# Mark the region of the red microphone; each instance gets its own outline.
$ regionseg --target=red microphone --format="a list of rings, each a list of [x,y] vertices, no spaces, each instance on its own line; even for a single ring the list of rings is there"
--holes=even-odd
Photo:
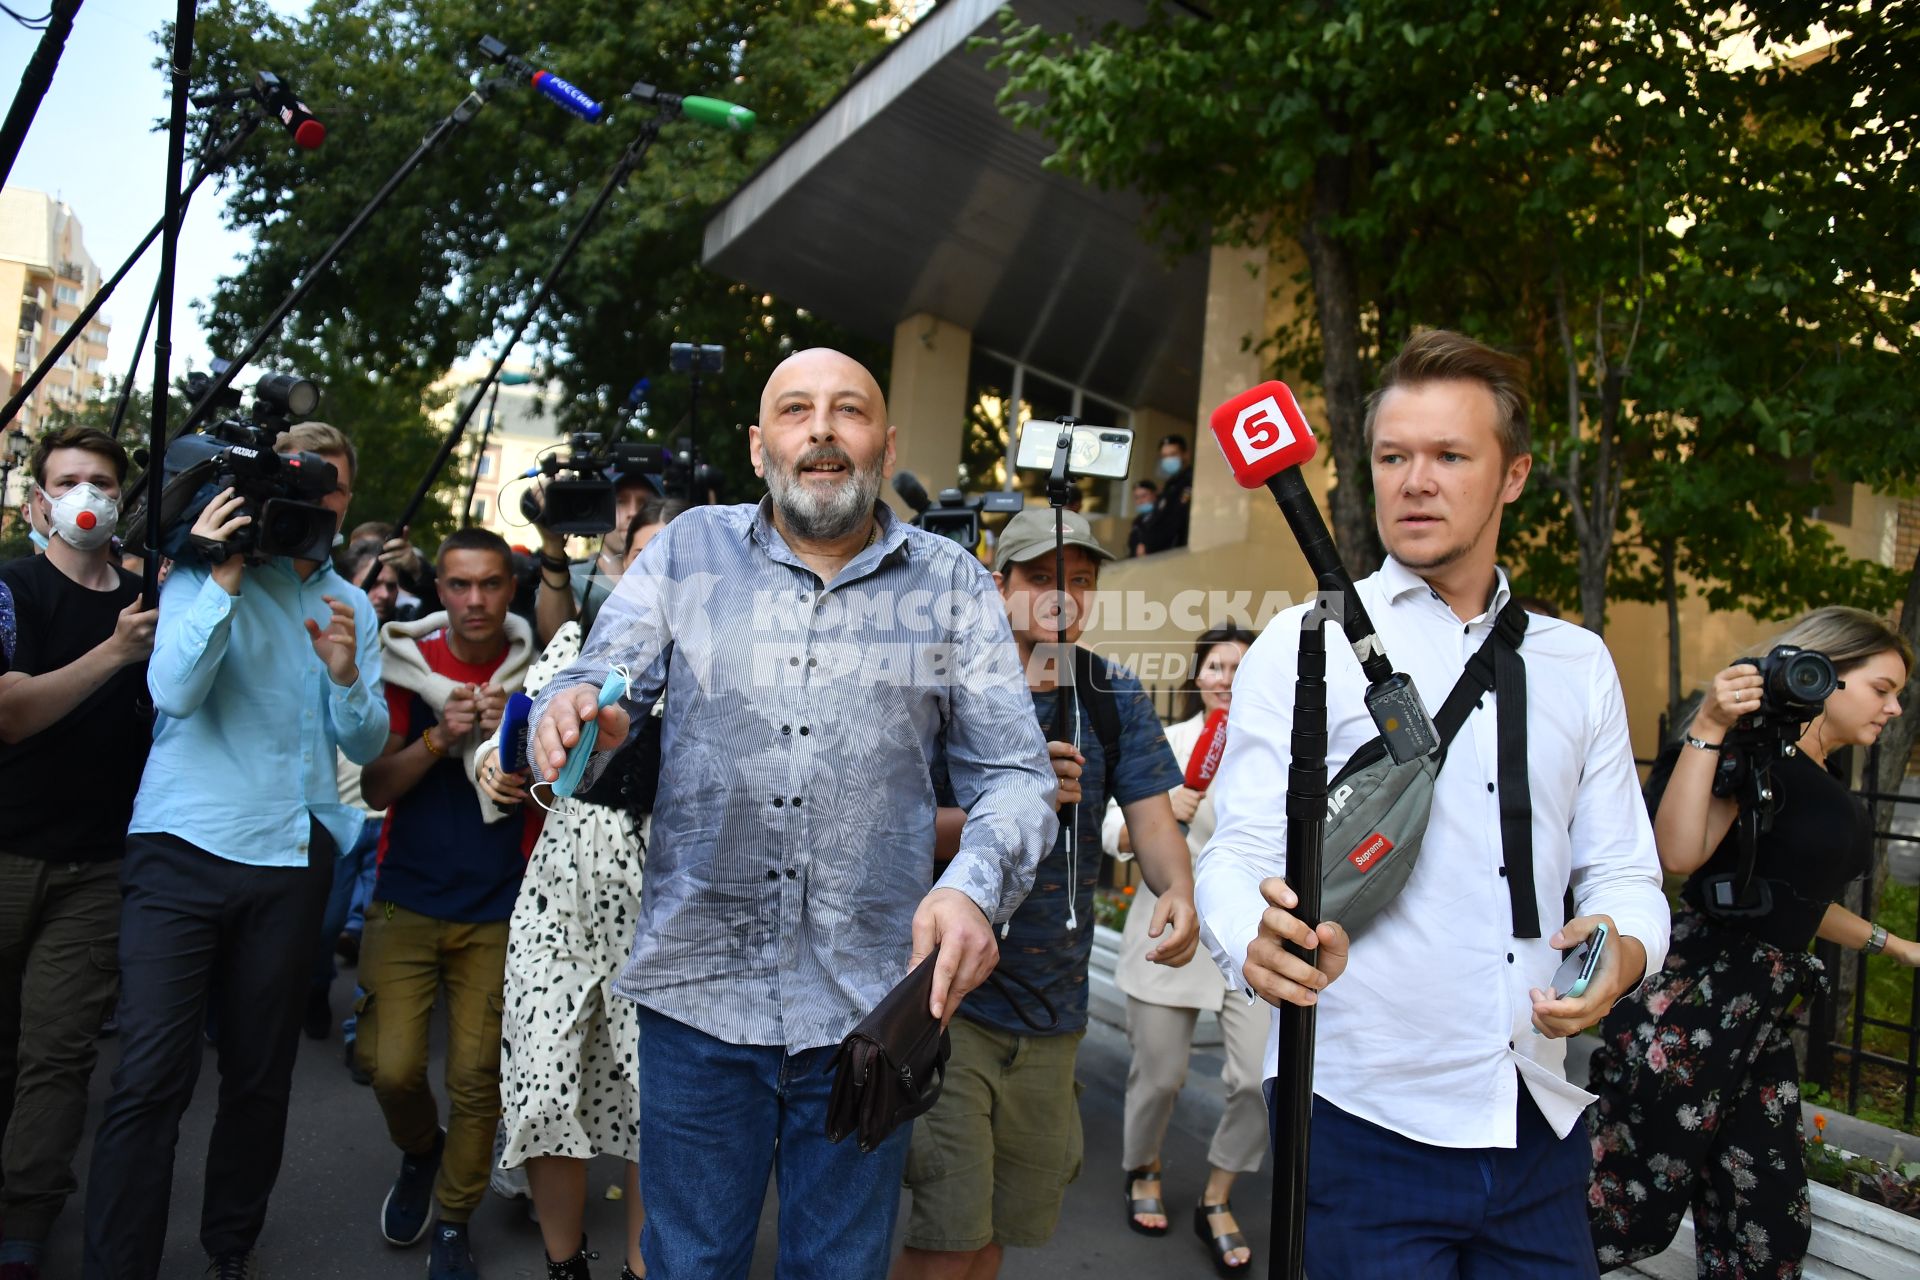
[[[1339,595],[1344,633],[1370,684],[1364,699],[1395,760],[1405,762],[1436,750],[1440,740],[1409,676],[1394,671],[1299,468],[1315,456],[1315,439],[1288,386],[1269,380],[1222,403],[1210,416],[1210,427],[1237,482],[1246,489],[1265,485],[1273,494],[1322,592]]]
[[[1282,382],[1269,380],[1222,403],[1211,415],[1210,425],[1236,481],[1244,488],[1258,488],[1286,468],[1298,468],[1316,455],[1316,441],[1290,389]]]
[[[1218,770],[1226,742],[1226,723],[1229,709],[1223,706],[1209,712],[1185,769],[1184,785],[1191,790],[1203,793],[1207,790]]]

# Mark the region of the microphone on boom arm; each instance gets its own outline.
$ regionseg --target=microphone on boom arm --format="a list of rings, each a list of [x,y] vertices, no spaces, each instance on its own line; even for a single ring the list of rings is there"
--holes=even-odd
[[[321,147],[327,134],[326,128],[284,80],[272,71],[261,70],[255,73],[253,83],[245,89],[204,93],[191,99],[195,106],[204,107],[253,99],[280,122],[297,146],[308,151]]]
[[[1370,684],[1364,701],[1394,760],[1404,763],[1438,749],[1439,736],[1412,680],[1394,670],[1300,470],[1316,454],[1316,441],[1290,389],[1280,381],[1268,381],[1236,395],[1214,409],[1210,426],[1236,481],[1244,488],[1267,487],[1275,498],[1321,590],[1339,592],[1341,627]]]
[[[571,113],[591,123],[598,123],[605,117],[605,107],[574,85],[545,69],[537,68],[525,59],[511,52],[503,42],[492,36],[482,36],[476,44],[483,54],[517,74],[525,77],[536,90]]]
[[[636,82],[626,94],[631,100],[655,106],[696,122],[736,131],[750,130],[756,123],[755,113],[749,109],[715,98],[697,95],[683,95],[667,92],[644,82]]]

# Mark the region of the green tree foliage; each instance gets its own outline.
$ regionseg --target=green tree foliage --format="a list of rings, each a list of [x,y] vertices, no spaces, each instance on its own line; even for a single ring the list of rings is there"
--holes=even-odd
[[[1102,184],[1134,186],[1155,203],[1155,229],[1176,241],[1297,239],[1309,266],[1301,325],[1273,338],[1278,368],[1314,371],[1325,395],[1335,472],[1335,535],[1357,569],[1377,561],[1365,488],[1363,397],[1373,371],[1417,326],[1455,326],[1530,358],[1536,474],[1510,539],[1526,587],[1579,605],[1587,626],[1602,629],[1608,597],[1662,598],[1662,557],[1707,584],[1714,602],[1773,614],[1822,598],[1888,604],[1886,575],[1850,561],[1805,514],[1839,478],[1913,476],[1915,460],[1883,438],[1904,423],[1910,441],[1917,397],[1902,354],[1915,318],[1906,294],[1915,243],[1912,186],[1890,141],[1910,119],[1911,50],[1888,7],[1801,3],[1754,15],[1698,0],[1623,6],[1562,0],[1477,0],[1440,15],[1421,2],[1222,1],[1206,17],[1157,7],[1141,26],[1059,37],[1005,18],[996,61],[1009,72],[1004,108],[1056,144],[1052,164]],[[1783,70],[1778,49],[1824,43],[1833,50]],[[1868,422],[1836,428],[1859,409]]]
[[[605,430],[639,378],[652,382],[642,422],[664,441],[682,433],[687,405],[686,379],[668,372],[667,347],[676,340],[726,345],[727,371],[702,389],[702,453],[727,467],[737,495],[752,492],[743,431],[771,365],[792,348],[832,342],[873,363],[875,352],[803,312],[711,274],[699,266],[706,217],[882,47],[878,4],[772,0],[717,6],[677,0],[637,5],[591,0],[570,6],[481,5],[469,0],[318,0],[300,17],[285,16],[260,0],[217,0],[201,9],[195,90],[246,83],[255,68],[273,68],[291,82],[330,129],[323,149],[304,153],[263,137],[247,148],[228,202],[228,221],[256,237],[242,271],[221,285],[208,318],[214,349],[235,348],[294,285],[302,271],[436,123],[467,95],[479,36],[490,34],[609,104],[610,120],[590,127],[520,85],[503,90],[414,174],[305,300],[270,353],[329,382],[324,412],[357,435],[379,434],[378,460],[399,494],[416,484],[436,439],[418,420],[427,390],[463,351],[489,353],[519,319],[524,300],[651,109],[619,98],[634,81],[734,100],[757,111],[761,127],[744,135],[673,122],[593,230],[522,351],[547,361],[567,392],[555,429]],[[360,518],[397,515],[399,501],[383,490],[355,502]],[[878,193],[849,193],[849,216]]]

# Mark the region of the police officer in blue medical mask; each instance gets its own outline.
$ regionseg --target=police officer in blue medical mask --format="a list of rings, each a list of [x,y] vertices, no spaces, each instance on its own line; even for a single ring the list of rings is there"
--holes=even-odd
[[[1162,477],[1162,486],[1146,530],[1144,544],[1148,553],[1187,545],[1192,475],[1191,456],[1187,437],[1176,433],[1161,438],[1159,467]]]

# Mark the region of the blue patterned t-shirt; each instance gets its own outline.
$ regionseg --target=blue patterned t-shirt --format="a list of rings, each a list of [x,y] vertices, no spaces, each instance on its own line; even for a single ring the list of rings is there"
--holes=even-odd
[[[1102,861],[1100,830],[1111,780],[1112,795],[1122,807],[1179,786],[1184,775],[1167,742],[1164,729],[1139,681],[1126,668],[1096,657],[1117,707],[1119,726],[1118,757],[1110,773],[1092,715],[1083,707],[1076,732],[1070,707],[1065,739],[1075,741],[1085,759],[1075,845],[1070,852],[1065,825],[1038,869],[1030,892],[1011,918],[1000,940],[999,974],[1016,974],[1046,994],[1059,1019],[1045,1034],[1064,1034],[1084,1029],[1088,1018],[1088,974],[1094,927],[1093,899]],[[959,1014],[982,1025],[1017,1034],[1040,1034],[1021,1020],[1000,992],[988,984],[967,995]],[[1052,741],[1057,692],[1050,690],[1030,694],[1042,732]],[[942,757],[934,766],[935,791],[942,806],[953,806]],[[1035,1022],[1046,1025],[1045,1013],[1015,983],[1007,984]]]

